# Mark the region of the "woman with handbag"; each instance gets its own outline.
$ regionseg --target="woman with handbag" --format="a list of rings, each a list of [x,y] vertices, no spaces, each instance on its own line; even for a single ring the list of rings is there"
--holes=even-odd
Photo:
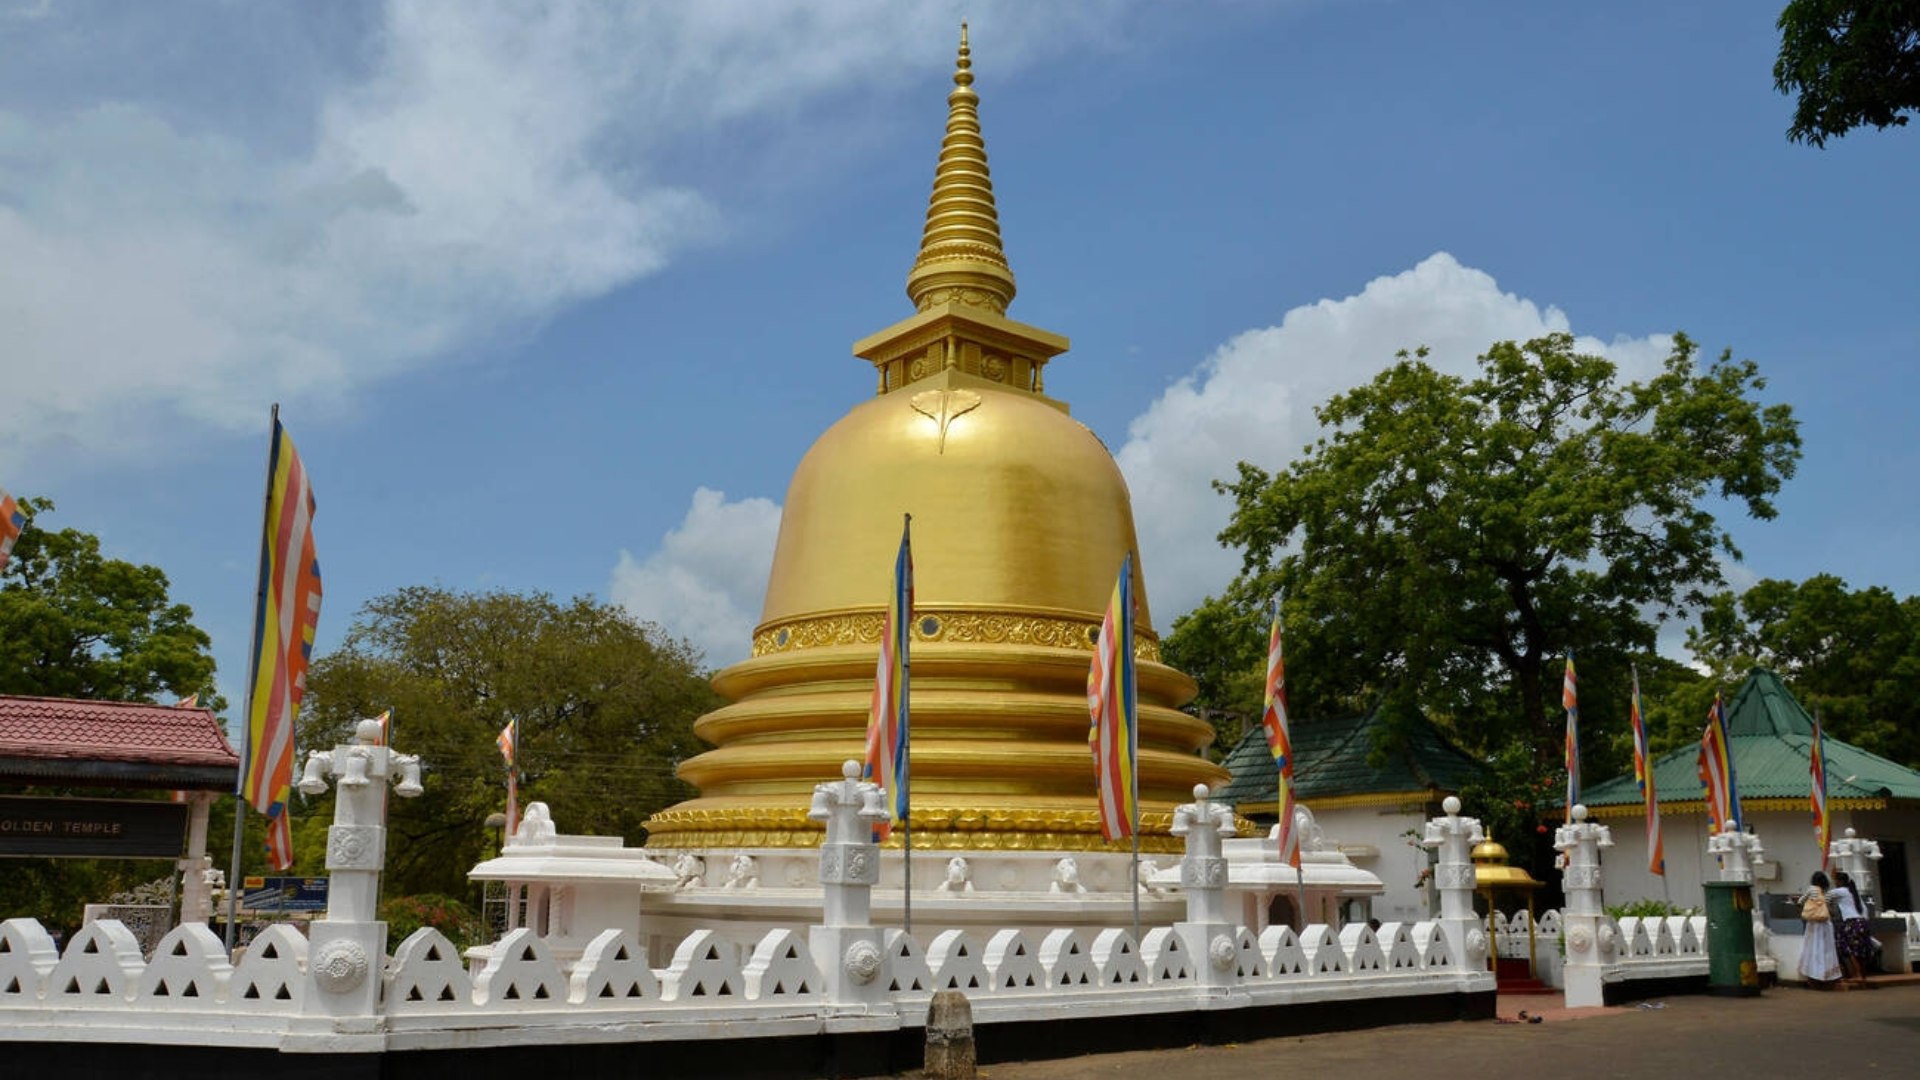
[[[1835,873],[1835,888],[1827,894],[1835,935],[1836,949],[1843,965],[1859,986],[1866,987],[1865,967],[1873,956],[1873,943],[1864,905],[1850,876],[1844,870]]]
[[[1798,972],[1812,986],[1846,988],[1836,947],[1834,927],[1827,895],[1831,883],[1824,872],[1816,871],[1811,875],[1811,885],[1801,896],[1801,916],[1804,926],[1804,935]]]

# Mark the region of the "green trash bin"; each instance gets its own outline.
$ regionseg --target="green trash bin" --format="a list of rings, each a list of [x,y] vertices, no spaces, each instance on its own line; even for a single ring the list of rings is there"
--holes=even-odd
[[[1760,989],[1752,925],[1753,905],[1751,886],[1735,882],[1706,882],[1705,889],[1709,970],[1709,991],[1714,994],[1728,996],[1758,996]]]

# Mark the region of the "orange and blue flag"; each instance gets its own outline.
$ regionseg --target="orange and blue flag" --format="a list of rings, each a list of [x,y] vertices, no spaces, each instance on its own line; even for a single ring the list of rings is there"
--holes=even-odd
[[[914,601],[914,588],[910,533],[911,515],[903,521],[903,531],[894,567],[887,611],[880,644],[871,699],[865,750],[865,774],[886,792],[891,818],[881,831],[883,838],[893,826],[908,822],[910,810],[910,643]]]
[[[0,487],[0,571],[4,569],[9,560],[15,543],[24,530],[26,519],[25,513],[21,510],[15,497]]]
[[[1717,692],[1702,738],[1699,756],[1699,771],[1711,832],[1718,833],[1741,830],[1742,826],[1737,784],[1725,720],[1722,698]]]
[[[275,871],[289,870],[295,862],[292,844],[290,826],[290,816],[284,804],[270,815],[264,844],[269,866]]]
[[[1280,857],[1297,869],[1300,865],[1300,849],[1293,825],[1294,809],[1293,781],[1294,765],[1291,748],[1283,650],[1284,637],[1281,599],[1276,596],[1272,602],[1262,725],[1276,767],[1277,789],[1278,844]]]
[[[1570,649],[1566,655],[1566,663],[1563,684],[1563,706],[1566,711],[1566,722],[1564,744],[1564,764],[1567,776],[1565,808],[1565,821],[1570,824],[1574,805],[1579,801],[1579,787],[1580,765],[1578,738],[1578,707],[1577,684],[1573,653]]]
[[[1810,744],[1810,800],[1822,869],[1829,866],[1829,855],[1831,824],[1827,803],[1828,781],[1824,733],[1819,713],[1816,709],[1813,720],[1813,732]]]
[[[275,410],[270,448],[267,500],[260,561],[260,578],[247,692],[244,765],[238,793],[256,810],[278,819],[268,836],[288,839],[285,816],[292,781],[295,729],[321,605],[321,577],[314,546],[312,520],[316,505],[307,473]],[[291,866],[290,844],[275,856]]]
[[[1664,877],[1664,851],[1651,752],[1643,714],[1636,669],[1633,674],[1629,716],[1634,748],[1633,766],[1636,783],[1642,794],[1645,811],[1650,873]]]
[[[1135,836],[1138,828],[1138,755],[1137,692],[1133,651],[1134,597],[1132,582],[1132,553],[1125,557],[1101,626],[1087,685],[1090,714],[1089,745],[1094,764],[1098,807],[1103,836],[1109,841]]]

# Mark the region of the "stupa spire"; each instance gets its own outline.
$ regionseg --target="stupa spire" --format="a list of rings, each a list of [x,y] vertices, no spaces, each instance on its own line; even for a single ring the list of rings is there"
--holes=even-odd
[[[928,209],[921,248],[907,278],[907,293],[918,310],[953,301],[1003,314],[1015,294],[1015,282],[1003,250],[985,147],[978,118],[978,95],[974,90],[966,23],[962,24],[953,88],[948,97],[949,115]]]

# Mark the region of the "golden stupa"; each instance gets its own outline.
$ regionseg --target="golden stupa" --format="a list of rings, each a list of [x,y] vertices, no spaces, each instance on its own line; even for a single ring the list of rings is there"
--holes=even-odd
[[[1016,284],[1002,247],[964,25],[944,137],[919,253],[906,280],[916,314],[856,343],[852,352],[875,366],[878,390],[818,438],[791,479],[752,658],[720,671],[714,684],[732,703],[701,718],[694,730],[717,748],[684,762],[679,774],[702,793],[651,818],[649,845],[668,849],[817,846],[819,829],[805,817],[812,788],[862,753],[877,653],[903,515],[911,513],[916,595],[911,645],[912,823],[915,849],[1104,850],[1095,810],[1085,685],[1097,630],[1124,556],[1138,547],[1126,483],[1106,446],[1044,390],[1044,365],[1068,349],[1068,339],[1004,317]],[[1162,664],[1135,559],[1143,849],[1176,850],[1167,832],[1174,803],[1190,800],[1194,783],[1222,783],[1228,774],[1198,755],[1214,736],[1210,726],[1177,710],[1197,689],[1189,677]]]

